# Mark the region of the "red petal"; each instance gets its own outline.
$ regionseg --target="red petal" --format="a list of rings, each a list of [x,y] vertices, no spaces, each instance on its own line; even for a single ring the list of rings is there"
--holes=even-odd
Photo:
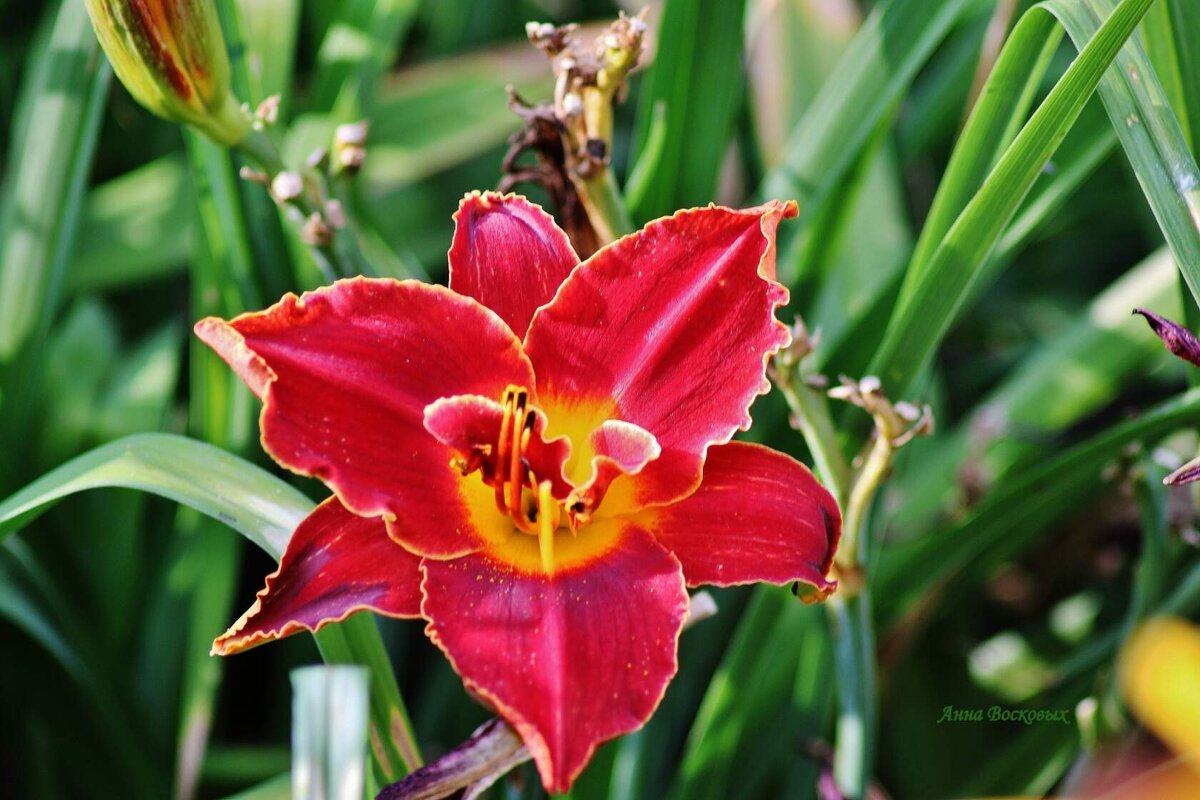
[[[715,207],[678,212],[601,250],[570,274],[552,302],[538,311],[526,337],[526,351],[535,365],[540,401],[553,418],[557,406],[570,407],[583,397],[596,404],[615,400],[616,416],[645,428],[657,438],[664,451],[636,483],[638,503],[664,502],[687,494],[698,482],[706,446],[728,441],[736,430],[750,426],[749,405],[770,387],[764,375],[766,359],[790,340],[786,328],[774,318],[775,309],[787,301],[788,291],[775,281],[775,232],[780,219],[797,214],[795,204],[773,203],[743,212]]]
[[[589,438],[589,447],[595,454],[592,459],[592,472],[590,478],[579,491],[579,498],[584,507],[583,512],[589,515],[604,499],[612,483],[623,475],[638,476],[646,466],[661,455],[661,448],[654,436],[639,426],[620,420],[606,420],[592,432]],[[632,504],[623,500],[610,504],[610,508],[618,504],[624,507]]]
[[[493,474],[496,466],[494,449],[500,437],[504,413],[503,406],[490,398],[469,395],[438,399],[425,408],[424,423],[426,430],[462,458],[468,472],[480,467],[485,475]],[[534,408],[534,425],[524,457],[537,480],[551,480],[555,498],[562,499],[570,492],[570,486],[563,474],[563,468],[570,454],[571,446],[568,438],[560,437],[547,442],[543,436],[547,422],[544,414]],[[467,480],[481,480],[478,476]]]
[[[354,612],[368,609],[393,617],[415,618],[420,616],[420,558],[390,539],[382,519],[361,517],[348,512],[334,496],[319,505],[296,529],[275,572],[268,577],[254,604],[230,629],[213,643],[212,654],[227,655],[303,630],[315,631],[328,622],[342,620]]]
[[[424,406],[443,396],[465,394],[499,396],[508,384],[532,386],[533,375],[519,343],[499,318],[473,300],[425,283],[357,278],[339,282],[299,298],[290,294],[266,311],[243,315],[228,323],[211,317],[196,324],[197,335],[217,351],[264,401],[261,420],[262,442],[269,453],[287,468],[323,479],[355,514],[388,518],[392,534],[423,555],[448,557],[472,551],[476,546],[458,488],[459,477],[449,464],[453,454],[423,429]]]
[[[451,561],[423,561],[425,599],[421,611],[430,621],[426,632],[446,653],[468,687],[492,704],[520,733],[537,764],[547,792],[566,792],[600,742],[639,728],[654,711],[677,668],[677,640],[689,603],[678,563],[644,531],[629,523],[604,520],[589,526],[579,537],[598,533],[597,526],[620,526],[613,547],[600,556],[546,577],[518,571],[478,554]]]
[[[841,515],[834,499],[804,465],[786,455],[757,444],[734,442],[710,448],[704,466],[703,480],[697,491],[680,502],[643,511],[636,519],[680,559],[689,586],[708,584],[723,586],[761,581],[780,584],[800,580],[827,594],[837,585],[827,577],[840,535]]]
[[[464,197],[455,215],[456,229],[449,255],[450,287],[458,293],[472,297],[495,311],[517,335],[523,337],[537,308],[551,300],[558,288],[579,261],[566,236],[550,215],[521,196],[474,192]]]

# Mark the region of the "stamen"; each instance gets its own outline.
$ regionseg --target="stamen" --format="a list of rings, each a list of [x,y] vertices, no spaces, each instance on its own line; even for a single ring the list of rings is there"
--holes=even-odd
[[[521,502],[522,470],[521,458],[523,451],[523,437],[527,411],[526,407],[527,393],[522,389],[517,391],[514,400],[515,410],[512,416],[511,449],[509,454],[508,495],[508,507],[510,515],[515,519],[522,516]]]
[[[538,532],[539,550],[543,569],[548,575],[552,575],[554,571],[554,558],[553,549],[554,535],[557,524],[555,509],[555,502],[551,492],[552,484],[549,480],[540,482],[538,489]]]
[[[510,457],[507,447],[512,438],[513,416],[514,406],[513,399],[518,387],[510,386],[505,390],[503,398],[503,414],[501,428],[497,448],[493,479],[496,506],[504,514],[508,515],[509,511],[505,496],[505,487],[507,464]]]

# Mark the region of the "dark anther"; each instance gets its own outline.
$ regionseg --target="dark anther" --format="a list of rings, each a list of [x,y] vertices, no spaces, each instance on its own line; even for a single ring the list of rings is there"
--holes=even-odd
[[[591,158],[597,161],[604,161],[607,153],[607,147],[606,143],[603,139],[595,138],[591,138],[587,140],[586,147],[588,153]]]
[[[526,431],[532,431],[536,423],[536,415],[530,414],[526,416],[523,426]]]

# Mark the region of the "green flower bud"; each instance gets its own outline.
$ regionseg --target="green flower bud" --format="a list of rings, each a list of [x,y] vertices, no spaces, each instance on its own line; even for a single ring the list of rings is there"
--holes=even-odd
[[[220,143],[231,146],[240,142],[251,128],[251,121],[231,92],[229,63],[217,13],[211,0],[84,0],[98,38],[118,77],[138,102],[161,117],[195,126]]]

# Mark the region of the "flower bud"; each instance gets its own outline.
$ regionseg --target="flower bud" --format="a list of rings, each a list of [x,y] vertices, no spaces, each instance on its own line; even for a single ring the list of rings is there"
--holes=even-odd
[[[195,126],[220,143],[229,146],[239,143],[250,129],[251,122],[230,89],[230,67],[217,13],[212,0],[83,0],[98,37],[118,77],[136,100],[156,115]]]

